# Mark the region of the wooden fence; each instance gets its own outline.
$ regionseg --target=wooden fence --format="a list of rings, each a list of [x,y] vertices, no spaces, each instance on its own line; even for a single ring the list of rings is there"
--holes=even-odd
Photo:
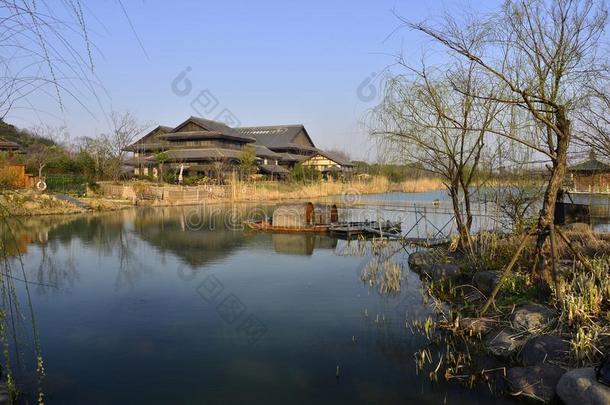
[[[255,186],[251,185],[235,185],[237,186],[225,185],[177,186],[171,185],[154,185],[137,183],[131,184],[117,184],[102,182],[99,183],[100,191],[104,196],[121,199],[153,201],[161,202],[173,205],[186,204],[193,204],[214,201],[249,200],[248,196],[254,197],[255,193]]]

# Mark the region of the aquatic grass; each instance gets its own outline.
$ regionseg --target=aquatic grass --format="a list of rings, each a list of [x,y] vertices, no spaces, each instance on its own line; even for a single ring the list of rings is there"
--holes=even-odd
[[[571,267],[563,268],[563,279],[560,285],[561,291],[560,295],[561,299],[555,299],[555,305],[560,309],[559,329],[572,334],[571,343],[574,364],[583,366],[595,364],[603,353],[601,349],[610,345],[610,316],[608,312],[610,308],[610,258],[604,255],[589,259],[589,269],[576,261]]]
[[[402,267],[398,263],[392,262],[387,262],[383,269],[382,276],[380,286],[380,292],[383,294],[394,294],[399,293],[401,288],[402,272]]]
[[[394,295],[400,293],[402,278],[402,266],[394,261],[386,260],[380,260],[377,258],[372,258],[364,268],[361,274],[361,279],[363,282],[371,287],[379,286],[379,293],[387,295]]]

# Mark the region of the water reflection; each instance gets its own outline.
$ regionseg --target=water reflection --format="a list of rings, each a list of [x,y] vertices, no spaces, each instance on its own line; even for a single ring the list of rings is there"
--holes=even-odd
[[[311,256],[316,249],[329,249],[334,251],[337,245],[337,239],[325,236],[306,234],[271,234],[272,242],[274,250],[277,253],[293,255],[300,255]]]
[[[162,253],[171,253],[181,258],[184,262],[193,267],[201,266],[207,263],[217,261],[227,256],[233,251],[247,243],[252,236],[238,230],[229,229],[225,221],[228,212],[232,211],[234,207],[212,208],[208,209],[200,208],[180,208],[145,209],[137,211],[134,221],[134,232],[158,251]]]
[[[429,308],[421,303],[419,278],[406,270],[400,293],[392,297],[379,293],[379,287],[362,283],[361,271],[372,256],[365,242],[339,241],[325,236],[257,233],[240,229],[240,222],[253,208],[249,206],[218,206],[205,208],[178,207],[141,209],[67,217],[28,218],[20,229],[18,252],[22,255],[28,277],[41,283],[32,303],[36,309],[47,374],[45,389],[49,403],[257,403],[329,403],[442,403],[448,395],[448,403],[485,403],[491,398],[483,391],[466,392],[445,383],[431,385],[425,376],[416,375],[412,355],[424,341],[404,328],[408,320],[429,315]],[[253,345],[245,341],[239,324],[219,315],[218,305],[205,302],[197,291],[203,280],[212,275],[223,284],[223,296],[233,294],[269,327],[267,334]],[[341,369],[340,379],[335,376],[337,364]],[[254,207],[261,212],[271,207]]]

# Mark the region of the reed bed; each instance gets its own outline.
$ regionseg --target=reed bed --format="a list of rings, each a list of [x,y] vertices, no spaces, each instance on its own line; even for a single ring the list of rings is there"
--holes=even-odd
[[[446,189],[444,184],[440,178],[426,177],[423,178],[406,180],[400,183],[400,191],[410,193],[427,192]]]
[[[346,200],[353,202],[357,201],[359,195],[364,194],[384,193],[390,191],[392,187],[391,183],[384,176],[375,176],[367,180],[360,180],[349,182],[320,181],[312,183],[266,183],[262,184],[252,183],[242,183],[238,188],[237,199],[258,200],[273,200],[314,198],[336,195],[345,196]]]

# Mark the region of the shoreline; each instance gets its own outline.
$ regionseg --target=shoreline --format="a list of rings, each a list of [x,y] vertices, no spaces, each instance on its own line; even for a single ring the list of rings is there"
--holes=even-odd
[[[223,197],[207,196],[199,197],[199,190],[204,190],[204,187],[181,187],[170,185],[146,184],[125,182],[113,184],[102,183],[98,192],[88,191],[88,197],[70,197],[59,193],[39,192],[32,190],[6,190],[0,193],[0,202],[5,216],[26,217],[58,215],[83,214],[93,212],[108,212],[137,207],[158,207],[191,206],[234,203],[276,203],[284,201],[297,201],[335,197],[344,198],[350,201],[360,195],[379,194],[395,192],[422,193],[443,190],[439,183],[425,182],[419,191],[404,191],[417,189],[413,184],[394,183],[375,181],[374,182],[330,183],[322,182],[309,185],[279,184],[272,186],[255,184],[240,184],[234,188],[232,195],[226,197],[227,189]],[[158,194],[146,195],[140,191],[144,186],[153,190]],[[197,192],[197,198],[187,195]],[[167,197],[171,192],[178,197],[173,196]]]

